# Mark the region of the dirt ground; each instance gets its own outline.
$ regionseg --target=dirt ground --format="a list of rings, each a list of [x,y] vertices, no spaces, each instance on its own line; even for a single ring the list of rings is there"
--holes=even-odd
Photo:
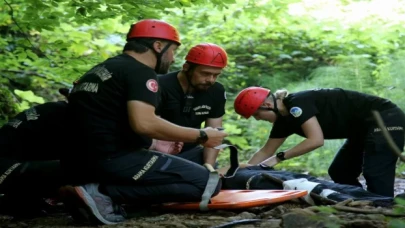
[[[391,215],[393,210],[379,208],[347,202],[339,207],[313,207],[300,203],[290,201],[285,203],[272,205],[260,208],[254,208],[243,211],[221,211],[199,212],[177,212],[173,213],[161,212],[147,212],[118,225],[102,226],[106,227],[172,228],[203,228],[214,227],[218,228],[229,227],[292,227],[357,227],[371,228],[394,227],[405,227],[405,216]],[[67,228],[86,227],[75,224],[71,217],[62,211],[46,216],[32,219],[16,220],[11,217],[0,215],[0,227],[14,228],[25,227],[39,228],[50,227]],[[405,179],[397,179],[395,184],[396,194],[404,193],[405,189]]]

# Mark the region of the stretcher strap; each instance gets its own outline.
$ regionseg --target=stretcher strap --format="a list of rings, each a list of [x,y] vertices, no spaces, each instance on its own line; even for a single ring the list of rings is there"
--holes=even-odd
[[[213,195],[220,180],[220,178],[219,174],[211,165],[206,163],[206,164],[203,165],[210,171],[209,176],[209,178],[203,194],[202,197],[202,199],[199,205],[199,207],[201,211],[205,211],[209,210],[208,205],[212,196]]]
[[[234,176],[238,170],[239,169],[238,152],[237,148],[236,147],[232,145],[228,145],[228,146],[230,150],[230,167],[224,177],[225,178],[230,178]]]
[[[202,199],[199,205],[199,207],[201,211],[205,211],[209,210],[208,205],[210,202],[210,200],[216,189],[220,180],[220,178],[219,173],[211,166],[213,165],[207,164],[207,163],[203,165],[210,171],[208,181],[203,194]],[[234,176],[239,168],[238,153],[237,149],[234,145],[223,144],[219,146],[214,149],[221,149],[229,147],[230,149],[230,167],[226,174],[225,174],[224,178],[230,178]]]

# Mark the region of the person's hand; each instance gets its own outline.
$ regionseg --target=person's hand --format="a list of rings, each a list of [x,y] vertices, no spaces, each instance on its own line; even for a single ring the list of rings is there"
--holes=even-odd
[[[224,176],[226,174],[230,167],[228,166],[224,167],[222,167],[216,170],[219,174],[220,176]]]
[[[212,148],[222,144],[223,140],[228,134],[223,131],[219,131],[218,129],[210,127],[206,127],[208,128],[203,129],[207,135],[208,136],[208,140],[203,144],[201,144],[205,147]]]
[[[156,140],[154,143],[154,150],[164,153],[170,154],[174,155],[179,153],[181,151],[184,144],[183,142],[175,142],[159,140]]]
[[[246,163],[247,164],[239,164],[239,168],[244,168],[249,167],[254,165],[250,164]]]
[[[279,163],[279,161],[275,155],[262,162],[261,163],[266,165],[270,167],[273,167]]]
[[[175,143],[171,145],[173,146],[169,148],[168,152],[171,154],[176,154],[180,153],[184,145],[184,143],[182,142],[173,142]]]
[[[221,176],[224,176],[227,172],[229,170],[230,166],[227,166],[220,168],[216,170]],[[244,168],[252,166],[255,166],[251,164],[239,164],[239,168]]]

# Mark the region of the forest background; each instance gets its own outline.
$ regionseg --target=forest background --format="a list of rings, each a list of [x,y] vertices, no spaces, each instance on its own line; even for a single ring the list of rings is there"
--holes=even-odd
[[[267,122],[243,119],[233,112],[233,100],[239,91],[248,86],[259,85],[273,90],[284,88],[292,92],[323,87],[337,87],[355,90],[388,98],[405,110],[405,4],[404,0],[201,0],[46,0],[0,0],[0,126],[20,111],[41,103],[63,99],[56,90],[72,86],[72,82],[96,64],[121,52],[130,24],[140,19],[151,18],[163,19],[180,29],[182,43],[171,71],[180,69],[189,48],[201,42],[212,42],[225,48],[229,55],[229,65],[218,79],[226,88],[228,99],[224,125],[229,134],[228,141],[239,148],[241,161],[245,161],[266,142],[272,125]],[[327,174],[327,169],[343,140],[326,140],[324,146],[303,156],[284,162],[277,167],[322,176]],[[302,141],[302,136],[289,137],[280,150],[287,149]],[[228,152],[220,155],[221,164],[227,163]],[[398,163],[397,175],[402,176],[405,166]]]

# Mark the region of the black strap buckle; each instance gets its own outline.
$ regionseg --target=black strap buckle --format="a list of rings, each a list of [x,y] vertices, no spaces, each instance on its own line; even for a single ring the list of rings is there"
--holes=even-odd
[[[214,193],[217,186],[221,180],[217,171],[213,169],[211,165],[207,164],[205,164],[205,165],[210,172],[209,178],[203,194],[202,199],[199,205],[201,211],[205,211],[209,210],[208,205],[212,196],[213,192]],[[230,162],[231,164],[229,169],[223,178],[230,178],[234,177],[238,170],[239,169],[238,152],[237,148],[232,145],[224,144],[219,147],[224,148],[229,147],[230,151]]]
[[[186,96],[185,94],[184,100],[183,113],[188,114],[190,113],[193,105],[194,99],[194,97],[192,95],[188,94]]]

